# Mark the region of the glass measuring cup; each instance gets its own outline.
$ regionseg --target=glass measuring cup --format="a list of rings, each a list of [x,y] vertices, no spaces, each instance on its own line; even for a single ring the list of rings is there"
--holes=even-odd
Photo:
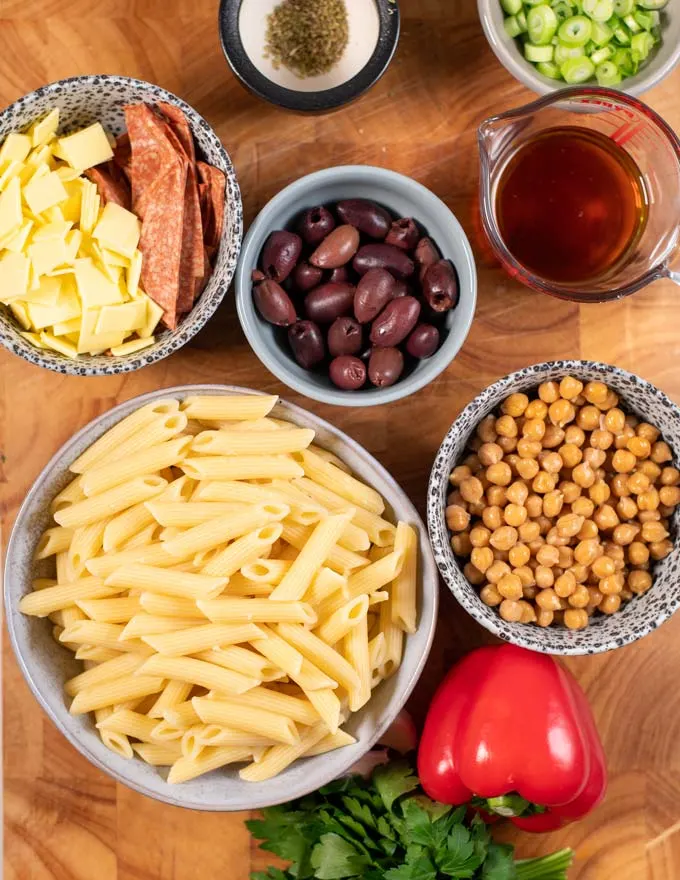
[[[478,129],[478,142],[481,160],[481,215],[486,234],[496,255],[508,273],[529,287],[565,299],[582,302],[599,302],[617,299],[633,293],[659,278],[669,278],[680,285],[680,271],[671,269],[680,247],[680,139],[660,116],[640,101],[617,91],[599,87],[576,87],[559,91],[525,106],[485,120]],[[503,241],[497,219],[495,205],[498,183],[507,162],[522,144],[542,131],[566,126],[576,126],[595,131],[610,138],[630,155],[640,170],[648,204],[648,214],[645,228],[635,244],[623,260],[608,272],[584,285],[561,284],[538,277],[517,261]]]

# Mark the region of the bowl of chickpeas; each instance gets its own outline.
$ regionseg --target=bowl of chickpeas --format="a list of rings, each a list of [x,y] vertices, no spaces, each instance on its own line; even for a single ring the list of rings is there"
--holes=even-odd
[[[677,539],[680,510],[680,408],[652,384],[615,366],[589,361],[555,361],[527,367],[490,385],[462,411],[448,432],[435,459],[428,492],[428,526],[437,564],[448,587],[474,619],[499,638],[539,652],[569,655],[602,653],[638,640],[667,620],[680,606],[680,550]]]

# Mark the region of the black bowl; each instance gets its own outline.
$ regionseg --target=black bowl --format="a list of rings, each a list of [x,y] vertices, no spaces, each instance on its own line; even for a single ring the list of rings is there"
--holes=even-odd
[[[321,113],[336,109],[355,100],[373,86],[382,76],[389,65],[397,46],[400,28],[400,15],[396,0],[375,0],[379,17],[379,36],[374,52],[366,65],[353,77],[336,87],[314,92],[304,92],[286,88],[271,81],[254,66],[246,52],[241,39],[239,24],[241,0],[221,0],[219,14],[219,27],[222,49],[233,72],[244,87],[259,97],[283,108],[298,112]]]

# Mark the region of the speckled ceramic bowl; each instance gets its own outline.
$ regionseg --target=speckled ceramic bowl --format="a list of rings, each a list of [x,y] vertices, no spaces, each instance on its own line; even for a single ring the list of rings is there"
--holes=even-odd
[[[19,599],[31,589],[31,578],[44,572],[32,562],[37,540],[49,521],[49,502],[69,481],[68,465],[103,433],[139,407],[155,399],[202,394],[253,394],[246,389],[220,385],[198,385],[167,388],[126,401],[88,424],[57,452],[36,480],[19,513],[8,545],[5,572],[5,616],[11,642],[21,669],[33,693],[56,726],[87,759],[120,782],[144,794],[170,804],[199,810],[230,811],[258,809],[305,795],[344,773],[379,740],[406,702],[421,673],[431,647],[438,607],[438,575],[424,525],[404,491],[382,466],[360,445],[325,421],[292,404],[280,402],[273,411],[277,417],[316,431],[316,443],[341,457],[358,477],[381,493],[387,503],[387,516],[413,523],[419,532],[418,630],[405,638],[403,660],[397,672],[375,690],[371,699],[362,710],[352,715],[344,727],[358,739],[355,744],[318,757],[297,761],[277,777],[262,783],[243,782],[234,768],[217,771],[184,784],[170,785],[165,781],[166,771],[117,755],[102,744],[90,716],[70,716],[63,686],[65,681],[83,669],[68,651],[53,641],[50,621],[22,615],[18,610]]]
[[[613,616],[596,615],[585,630],[573,631],[557,626],[543,629],[531,624],[511,624],[502,620],[496,610],[483,604],[477,593],[464,576],[460,565],[453,553],[445,520],[445,500],[450,488],[448,480],[451,470],[461,459],[467,443],[480,421],[497,408],[510,393],[533,390],[544,381],[557,380],[569,374],[585,382],[598,380],[607,383],[619,395],[623,408],[658,427],[673,451],[675,467],[680,459],[680,410],[664,393],[647,381],[614,366],[595,362],[566,360],[538,364],[509,375],[488,387],[467,406],[453,423],[436,456],[428,488],[428,526],[437,564],[444,579],[460,604],[475,620],[499,638],[526,648],[544,653],[567,655],[595,654],[618,648],[642,638],[667,620],[680,607],[680,546],[677,542],[680,508],[676,509],[672,522],[672,538],[677,544],[667,559],[655,564],[653,586],[646,594],[635,597]]]
[[[65,374],[80,376],[110,375],[130,372],[163,359],[186,344],[209,320],[225,296],[234,273],[242,241],[243,226],[241,197],[234,169],[228,154],[207,121],[180,98],[160,87],[140,80],[114,75],[90,75],[71,78],[49,84],[24,96],[0,113],[0,144],[10,132],[22,130],[56,106],[60,108],[60,131],[68,131],[99,121],[116,136],[125,129],[123,108],[127,103],[165,101],[181,108],[189,121],[199,152],[205,160],[226,174],[226,215],[221,244],[210,280],[191,312],[184,317],[174,331],[160,330],[153,345],[137,353],[123,357],[81,355],[74,360],[55,352],[37,349],[20,335],[20,329],[11,313],[0,303],[0,342],[8,349],[31,363]]]

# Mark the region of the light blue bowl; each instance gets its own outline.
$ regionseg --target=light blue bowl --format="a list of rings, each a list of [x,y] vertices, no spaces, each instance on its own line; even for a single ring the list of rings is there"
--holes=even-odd
[[[387,169],[369,166],[337,166],[305,176],[284,189],[265,206],[253,223],[245,239],[236,274],[236,300],[239,319],[250,345],[265,366],[287,386],[315,400],[342,406],[370,406],[389,403],[413,394],[434,380],[454,359],[466,339],[475,311],[477,280],[474,259],[468,238],[457,219],[443,202],[424,186],[407,177]],[[262,319],[253,304],[251,273],[257,266],[260,252],[271,231],[287,228],[303,210],[322,204],[328,205],[343,199],[360,197],[372,200],[384,206],[396,217],[413,217],[436,243],[444,257],[452,262],[458,272],[460,295],[458,306],[447,315],[446,334],[439,350],[430,358],[420,362],[408,376],[388,388],[368,387],[358,391],[344,391],[335,387],[326,375],[305,370],[296,363],[288,346],[285,334]]]

